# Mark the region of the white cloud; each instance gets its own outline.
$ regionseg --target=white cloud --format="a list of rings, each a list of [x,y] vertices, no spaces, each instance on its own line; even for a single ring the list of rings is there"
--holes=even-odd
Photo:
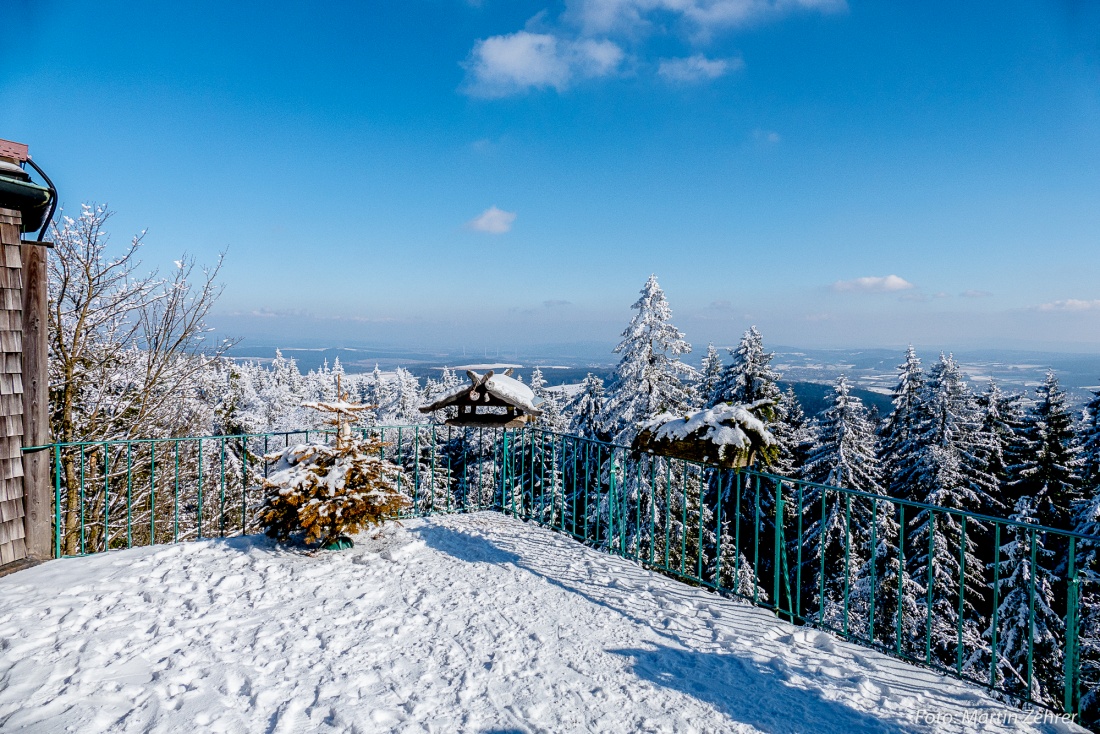
[[[960,293],[960,297],[971,298],[982,298],[994,295],[988,291],[977,289],[970,289]]]
[[[531,89],[553,88],[560,92],[579,79],[607,76],[617,71],[625,56],[621,48],[612,41],[591,39],[567,40],[551,34],[520,31],[513,34],[489,37],[476,43],[466,63],[468,77],[463,90],[472,96],[496,98],[522,93]]]
[[[623,47],[641,49],[647,36],[678,37],[695,46],[708,40],[717,31],[777,19],[795,11],[830,12],[847,10],[846,0],[566,0],[564,12],[554,16],[545,9],[529,19],[524,29],[510,34],[492,36],[477,41],[463,65],[468,73],[460,91],[475,97],[502,98],[535,89],[552,89],[562,92],[580,80],[606,77],[618,73],[629,56]],[[657,74],[674,81],[699,81],[717,78],[743,67],[741,59],[710,59],[699,53],[680,58],[665,58],[657,61]]]
[[[492,234],[500,234],[507,233],[511,228],[517,213],[504,211],[492,205],[480,215],[467,223],[467,227],[475,231]]]
[[[773,145],[781,142],[781,137],[779,133],[775,131],[760,129],[755,129],[752,136],[759,142]]]
[[[669,58],[660,60],[657,73],[664,78],[672,81],[683,82],[696,82],[715,79],[733,71],[743,68],[744,64],[740,58],[724,59],[708,59],[702,53],[683,58]]]
[[[1100,310],[1100,299],[1091,300],[1075,299],[1066,299],[1043,304],[1037,307],[1041,311],[1063,311],[1074,312]]]
[[[686,22],[693,33],[707,35],[718,30],[740,27],[782,16],[794,11],[839,12],[847,9],[846,0],[568,0],[566,17],[588,34],[635,33],[657,26],[667,19]]]
[[[912,289],[916,286],[900,277],[892,274],[884,277],[873,276],[857,278],[853,280],[835,282],[832,286],[833,290],[841,292],[893,292]]]

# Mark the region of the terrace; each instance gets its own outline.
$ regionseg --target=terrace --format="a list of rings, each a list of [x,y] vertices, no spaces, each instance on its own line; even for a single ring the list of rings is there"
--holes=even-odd
[[[311,432],[52,445],[55,555],[68,559],[7,577],[8,598],[24,600],[1,613],[6,639],[25,638],[7,647],[0,722],[91,721],[86,701],[113,692],[104,714],[121,730],[189,722],[236,731],[241,721],[271,721],[271,731],[349,721],[414,730],[438,719],[440,729],[504,730],[590,728],[613,731],[736,728],[748,730],[924,730],[931,715],[938,730],[969,730],[966,721],[1012,721],[1024,731],[1044,716],[1077,712],[1086,682],[1079,669],[1080,557],[1085,536],[793,480],[749,469],[728,469],[531,428],[507,429],[425,425],[368,428],[387,444],[386,457],[404,468],[411,505],[403,527],[360,539],[355,551],[306,555],[256,536],[265,454],[319,436]],[[960,526],[963,541],[987,544],[993,562],[980,573],[989,596],[976,612],[990,633],[976,656],[958,624],[956,646],[946,652],[933,642],[945,622],[936,604],[915,624],[903,612],[919,601],[895,574],[888,584],[875,575],[915,551],[917,539],[896,531],[919,513]],[[1057,675],[1031,654],[1015,680],[997,668],[1006,621],[997,619],[1003,538],[1060,537],[1069,551]],[[810,557],[812,519],[840,507],[843,558]],[[871,516],[871,583],[860,593],[852,517]],[[1025,629],[1029,654],[1036,646],[1034,616]]]

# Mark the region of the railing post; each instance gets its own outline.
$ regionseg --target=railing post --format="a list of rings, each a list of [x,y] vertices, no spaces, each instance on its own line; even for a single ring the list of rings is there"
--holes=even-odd
[[[1078,633],[1077,620],[1077,615],[1079,584],[1075,560],[1076,552],[1076,538],[1071,536],[1069,545],[1067,575],[1068,579],[1067,590],[1067,608],[1065,624],[1066,636],[1066,646],[1064,656],[1064,712],[1071,715],[1077,715],[1075,691],[1077,679],[1076,670]]]
[[[906,572],[905,561],[905,504],[899,504],[898,550],[898,570],[897,603],[895,650],[898,655],[902,655],[903,621],[905,602],[905,595],[904,580]]]
[[[778,614],[780,608],[779,603],[780,595],[781,555],[784,502],[782,495],[782,483],[778,478],[775,482],[774,554],[773,563],[773,600],[774,608]]]
[[[61,513],[61,474],[62,470],[61,459],[61,450],[60,446],[55,445],[53,453],[54,455],[54,500],[53,537],[54,543],[53,554],[54,558],[61,558],[61,538],[62,534]]]

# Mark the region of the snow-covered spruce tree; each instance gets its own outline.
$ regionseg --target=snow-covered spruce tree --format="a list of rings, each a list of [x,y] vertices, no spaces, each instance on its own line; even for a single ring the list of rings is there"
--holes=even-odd
[[[857,618],[863,622],[857,633],[891,649],[900,648],[911,653],[916,652],[916,633],[924,622],[918,600],[925,597],[925,589],[910,574],[901,562],[899,508],[895,503],[880,501],[877,508],[872,508],[875,520],[874,531],[868,538],[866,560],[859,569],[852,586],[852,607]]]
[[[756,326],[752,326],[744,334],[737,347],[729,350],[732,358],[732,362],[723,369],[712,392],[708,397],[707,403],[708,407],[719,403],[750,404],[760,400],[770,400],[778,404],[780,397],[780,390],[777,383],[780,375],[769,366],[775,354],[764,350],[762,336]]]
[[[720,353],[714,345],[709,343],[701,364],[701,372],[698,390],[698,395],[705,404],[709,405],[711,398],[714,394],[721,380],[724,369]]]
[[[1055,704],[1061,700],[1064,626],[1062,618],[1054,611],[1054,581],[1049,571],[1051,552],[1044,547],[1045,534],[1033,531],[1026,527],[1011,526],[1002,531],[1010,538],[1001,548],[997,642],[996,674],[998,684],[1007,690],[1045,704]],[[1026,525],[1037,525],[1037,516],[1030,497],[1019,498],[1010,519]],[[992,644],[993,629],[989,627],[983,635]],[[1028,682],[1028,662],[1030,654],[1032,661],[1030,688]],[[1030,622],[1033,609],[1034,625]],[[1037,561],[1032,567],[1033,555]]]
[[[1015,435],[1020,419],[1019,406],[1019,395],[1005,395],[996,383],[991,379],[986,390],[977,399],[980,459],[983,465],[983,473],[993,479],[997,484],[999,490],[994,497],[995,504],[987,510],[999,515],[1005,510],[1006,485],[1009,480],[1008,467]],[[1015,502],[1011,501],[1008,506],[1013,507]]]
[[[258,368],[258,398],[263,410],[264,431],[294,430],[311,427],[315,416],[307,415],[300,405],[307,399],[303,377],[294,358],[285,358],[280,350],[276,350],[275,358],[272,362],[269,370]]]
[[[751,547],[755,517],[752,513],[742,517],[739,524],[737,515],[730,515],[724,509],[719,534],[719,547],[713,563],[714,567],[708,570],[708,580],[716,576],[720,586],[755,602],[769,602],[769,594],[761,584],[748,554],[741,549]],[[734,508],[739,505],[737,495],[741,494],[740,506],[750,504],[746,497],[762,488],[760,480],[753,482],[730,471],[715,472],[711,487],[717,498],[717,503],[723,508]],[[759,553],[753,553],[752,557],[761,561]],[[774,548],[774,541],[768,547]],[[761,496],[768,494],[765,490]]]
[[[490,509],[500,506],[502,473],[502,432],[494,429],[470,428],[460,428],[455,431],[446,446],[446,454],[450,460],[450,471],[454,481],[454,498],[464,510]]]
[[[282,542],[289,541],[293,535],[301,533],[305,543],[333,547],[345,536],[394,517],[411,503],[401,488],[403,473],[400,467],[382,458],[383,444],[378,438],[355,435],[350,426],[366,406],[348,404],[345,394],[338,394],[339,400],[328,402],[314,402],[306,405],[332,417],[329,424],[336,429],[333,443],[298,444],[264,457],[266,461],[274,462],[274,471],[264,482],[265,495],[260,518],[267,534]]]
[[[48,259],[48,343],[50,431],[56,442],[94,441],[171,436],[201,435],[209,430],[213,403],[203,395],[208,371],[229,345],[208,344],[205,320],[222,289],[216,282],[222,260],[211,268],[196,269],[194,260],[184,255],[165,278],[154,272],[142,276],[138,256],[144,232],[113,255],[105,228],[112,214],[103,207],[84,205],[77,220],[63,215],[50,229],[54,247]],[[78,552],[80,513],[66,511],[80,506],[79,452],[61,451],[59,470],[62,478],[62,552]],[[85,484],[84,508],[100,514],[107,500],[103,479]],[[134,482],[148,472],[149,452],[139,450],[133,453],[129,471]],[[149,528],[151,507],[130,506],[133,528]],[[110,457],[111,480],[125,481],[127,459],[117,453]],[[125,493],[113,493],[109,516],[127,518]],[[86,543],[94,547],[109,546],[96,523],[87,529]],[[113,536],[125,532],[125,525],[111,531]],[[135,537],[133,542],[144,543],[150,539]]]
[[[970,660],[973,653],[982,647],[980,613],[985,604],[988,584],[982,559],[977,553],[980,539],[986,537],[988,528],[976,521],[967,521],[964,548],[962,520],[955,514],[920,509],[909,524],[907,558],[909,571],[913,579],[925,586],[926,596],[917,602],[926,618],[930,602],[932,627],[922,631],[930,636],[933,655],[944,665],[953,666],[958,663],[959,586],[964,582],[962,659]],[[925,420],[922,426],[913,476],[920,493],[915,499],[925,504],[970,512],[979,512],[994,505],[991,493],[996,491],[997,481],[986,473],[983,465],[976,407],[954,359],[943,354],[930,372],[925,399]],[[960,550],[965,562],[965,579],[961,579]]]
[[[555,527],[563,527],[571,511],[566,493],[566,487],[563,469],[567,450],[566,441],[559,435],[539,430],[529,431],[530,454],[528,471],[524,479],[527,486],[527,494],[530,499],[529,512],[542,523]]]
[[[1079,542],[1080,606],[1081,639],[1080,662],[1083,679],[1093,681],[1100,680],[1100,542],[1083,540]],[[1075,523],[1076,531],[1100,538],[1100,391],[1094,391],[1094,398],[1086,405],[1080,429],[1081,484],[1084,496],[1077,509]],[[1091,687],[1082,697],[1083,721],[1094,725],[1100,721],[1100,687]]]
[[[1100,390],[1092,392],[1094,396],[1085,407],[1079,431],[1080,485],[1085,491],[1089,492],[1100,486]]]
[[[698,376],[696,370],[681,361],[679,357],[692,349],[679,330],[671,324],[671,310],[655,276],[650,276],[641,291],[641,297],[631,306],[636,313],[623,333],[623,339],[615,350],[621,357],[613,378],[604,412],[604,434],[617,443],[630,444],[644,423],[665,412],[682,412],[690,407],[693,395],[690,386]],[[601,480],[589,488],[589,526],[599,528],[609,528],[611,506],[609,495],[612,468],[609,464],[597,472]],[[648,490],[639,483],[635,473],[628,473],[626,486],[618,485],[618,496],[626,498],[626,504],[619,503],[614,509],[628,519],[636,517],[643,508],[638,506]],[[660,507],[651,507],[655,517],[671,514]],[[609,536],[607,542],[619,542]]]
[[[294,534],[302,531],[306,543],[328,544],[367,525],[377,525],[409,505],[408,497],[397,487],[401,470],[395,465],[379,458],[380,440],[353,437],[342,445],[308,444],[296,445],[264,458],[274,464],[274,473],[263,483],[267,492],[260,518],[270,536],[285,542]]]
[[[1010,468],[1014,478],[1013,486],[1018,496],[1032,497],[1034,516],[1040,524],[1063,530],[1070,530],[1073,526],[1073,511],[1082,498],[1079,472],[1081,468],[1080,452],[1073,429],[1073,418],[1067,407],[1065,393],[1060,387],[1056,376],[1051,370],[1036,391],[1036,401],[1020,434],[1021,444],[1017,463]]]
[[[743,335],[737,347],[730,349],[731,362],[722,369],[711,393],[706,398],[708,407],[723,403],[748,405],[761,400],[771,401],[772,406],[763,413],[767,427],[778,444],[778,464],[768,467],[772,471],[789,476],[795,469],[799,458],[799,444],[806,438],[790,424],[791,403],[785,399],[778,385],[780,375],[770,366],[775,353],[765,351],[761,332],[753,325]],[[741,534],[741,552],[762,558],[758,572],[763,579],[774,575],[775,503],[774,490],[762,491],[757,499],[755,487],[752,491],[741,493],[740,517],[755,522],[758,499],[761,523],[758,533]],[[789,502],[785,507],[785,525],[790,528],[798,510]],[[737,518],[738,508],[731,505],[724,508],[723,514],[731,518]]]
[[[605,393],[603,380],[599,377],[589,373],[581,384],[581,389],[567,406],[566,413],[569,417],[569,430],[574,434],[587,438],[602,440],[607,437],[603,434],[604,418]]]
[[[399,367],[394,370],[394,378],[392,384],[393,391],[389,402],[381,406],[389,423],[400,426],[410,426],[422,423],[423,415],[419,410],[422,403],[421,389],[418,379],[405,368]]]
[[[557,433],[565,432],[569,426],[562,403],[562,395],[560,391],[549,387],[540,368],[536,367],[532,373],[530,386],[536,398],[539,402],[538,406],[541,413],[533,424],[538,428]]]
[[[866,620],[852,618],[853,608],[845,609],[845,596],[851,592],[853,577],[867,559],[871,525],[874,520],[871,501],[838,492],[808,486],[804,496],[806,530],[803,539],[803,557],[806,568],[802,576],[808,585],[803,594],[817,611],[818,622],[837,629],[864,628]],[[874,494],[883,494],[876,448],[876,438],[861,400],[851,395],[848,380],[842,375],[836,381],[830,406],[814,421],[815,447],[803,468],[802,477],[807,481]]]
[[[800,402],[792,388],[788,388],[780,397],[774,412],[775,418],[768,427],[778,444],[778,452],[769,469],[774,473],[789,477],[799,477],[814,439],[813,433]]]
[[[460,382],[451,367],[443,367],[439,380],[432,378],[428,378],[425,383],[422,394],[422,404],[427,405],[455,392],[459,388]],[[435,411],[427,415],[421,414],[419,421],[442,424],[456,415],[456,409],[452,406],[441,410]]]
[[[905,361],[898,367],[898,381],[893,391],[892,402],[894,407],[883,428],[880,455],[886,490],[891,497],[914,500],[921,494],[916,463],[919,452],[921,435],[927,419],[925,401],[925,376],[919,359],[911,344],[906,351]]]
[[[641,296],[631,308],[637,312],[621,335],[623,339],[614,351],[622,356],[615,372],[605,413],[605,431],[616,443],[629,444],[636,434],[640,424],[664,412],[681,412],[690,406],[691,393],[687,385],[696,377],[696,371],[680,360],[680,356],[690,352],[691,348],[680,331],[670,323],[671,310],[655,275],[650,277],[641,290]]]
[[[1079,583],[1080,667],[1082,679],[1089,681],[1100,681],[1100,542],[1081,540],[1079,544]],[[1082,503],[1077,514],[1076,531],[1100,538],[1100,487],[1094,485],[1087,501]],[[1096,726],[1100,721],[1100,687],[1092,686],[1083,692],[1081,703],[1083,724]]]

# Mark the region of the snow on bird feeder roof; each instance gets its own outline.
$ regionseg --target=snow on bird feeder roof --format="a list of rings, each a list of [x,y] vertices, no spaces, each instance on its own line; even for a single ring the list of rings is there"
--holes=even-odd
[[[447,425],[462,427],[520,427],[542,414],[537,407],[540,401],[529,387],[513,377],[513,369],[508,369],[502,374],[496,374],[492,369],[481,375],[472,370],[465,371],[472,384],[419,409],[426,414],[454,406],[457,413],[445,421]]]
[[[739,468],[749,465],[758,454],[766,461],[773,457],[777,447],[775,439],[767,428],[761,414],[772,407],[772,401],[762,400],[747,405],[733,404],[720,404],[710,408],[679,416],[669,413],[662,414],[645,423],[631,446],[637,452],[652,453],[717,465],[724,468]]]

